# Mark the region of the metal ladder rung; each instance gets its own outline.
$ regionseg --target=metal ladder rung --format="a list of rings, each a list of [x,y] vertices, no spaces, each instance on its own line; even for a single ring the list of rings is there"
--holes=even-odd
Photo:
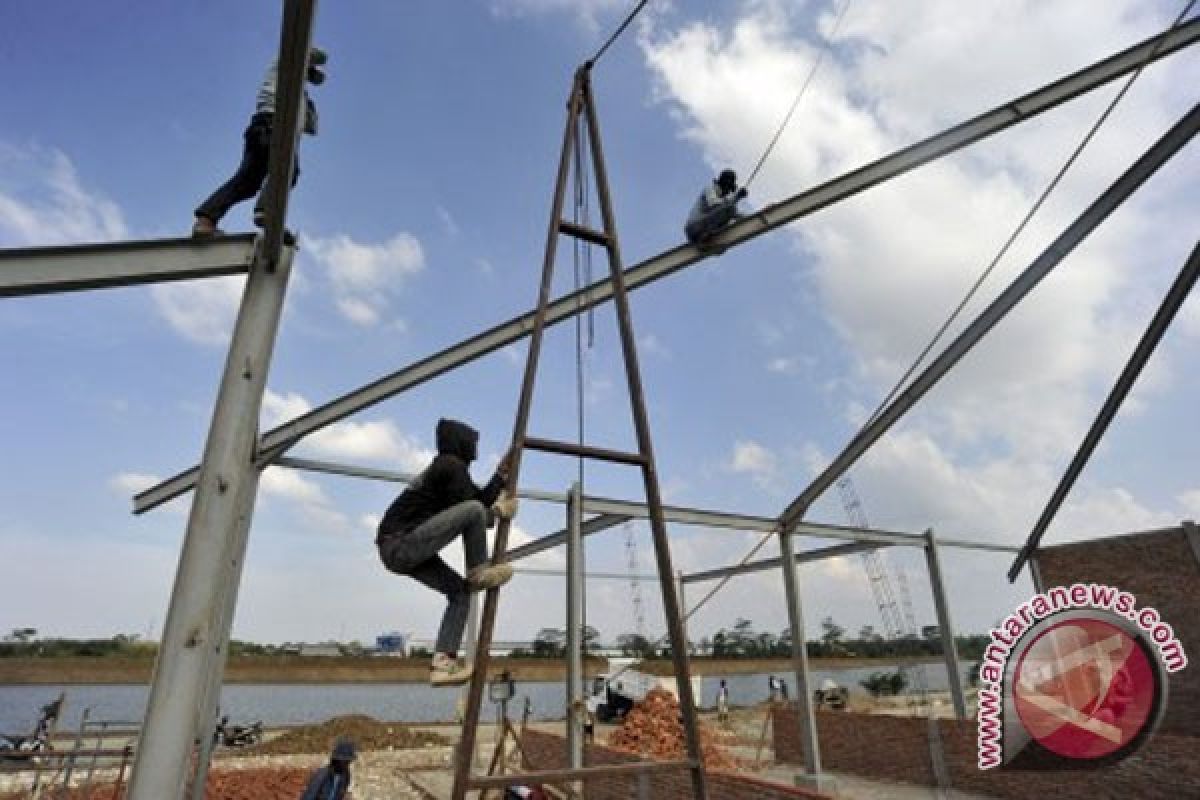
[[[525,448],[556,454],[578,456],[637,466],[646,466],[646,458],[638,453],[632,453],[560,441],[530,437],[526,437],[524,444]]]
[[[607,247],[610,243],[610,237],[605,233],[581,226],[564,220],[560,220],[559,225],[559,232],[595,244]]]

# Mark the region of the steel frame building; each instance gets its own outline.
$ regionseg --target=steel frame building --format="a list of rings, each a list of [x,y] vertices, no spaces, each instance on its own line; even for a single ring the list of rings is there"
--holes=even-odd
[[[187,491],[195,489],[130,788],[133,800],[202,796],[208,760],[203,744],[210,740],[245,551],[262,468],[273,465],[382,480],[406,480],[399,474],[293,458],[284,455],[303,437],[529,335],[534,313],[528,312],[390,374],[260,435],[256,425],[294,253],[284,236],[290,182],[305,72],[317,0],[285,0],[280,39],[277,105],[265,204],[268,223],[260,236],[238,235],[209,240],[178,239],[0,250],[0,298],[244,273],[248,274],[201,463],[135,497],[135,513],[143,513]],[[794,665],[807,771],[816,779],[821,773],[804,647],[802,601],[795,565],[881,547],[914,546],[925,552],[950,676],[958,677],[949,607],[942,585],[940,547],[1012,552],[1017,548],[903,532],[825,525],[804,520],[810,505],[934,385],[1101,222],[1193,137],[1200,126],[1200,106],[1194,106],[1050,245],[994,301],[775,518],[664,506],[663,515],[671,523],[773,533],[779,537],[781,557],[682,576],[677,586],[778,567],[783,574],[794,647]],[[715,242],[720,249],[736,246],[1027,120],[1189,46],[1200,40],[1200,20],[1194,19],[926,139],[764,209],[728,228]],[[566,528],[506,554],[514,561],[552,547],[568,544],[568,596],[577,598],[583,578],[581,537],[648,514],[645,504],[582,495],[576,486],[565,494],[526,490],[525,497],[567,504]],[[1200,246],[1192,254],[1064,478],[1067,489],[1085,460],[1200,271]],[[706,253],[681,245],[624,270],[624,285],[631,291],[704,260]],[[549,303],[546,325],[566,320],[614,297],[610,278]],[[845,540],[845,544],[798,552],[795,536]],[[1032,537],[1013,568],[1029,560],[1036,585],[1036,537]],[[952,685],[956,713],[965,714],[961,685]],[[569,683],[576,697],[581,674],[574,658]],[[578,624],[578,599],[570,603],[569,627]],[[472,785],[501,785],[493,778]]]

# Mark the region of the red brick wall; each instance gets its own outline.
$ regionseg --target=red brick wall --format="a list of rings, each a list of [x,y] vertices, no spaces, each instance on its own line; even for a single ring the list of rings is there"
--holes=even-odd
[[[1168,704],[1159,731],[1200,737],[1200,564],[1182,527],[1169,530],[1118,536],[1039,549],[1037,560],[1046,587],[1094,582],[1110,585],[1135,594],[1139,608],[1153,607],[1174,630],[1176,636],[1193,662],[1190,666],[1169,676]]]
[[[1015,800],[1042,798],[1058,800],[1128,800],[1176,800],[1200,797],[1200,738],[1159,733],[1141,751],[1118,764],[1098,770],[1043,771],[978,770],[975,721],[939,720],[939,730],[950,787]],[[926,719],[818,711],[817,725],[823,769],[866,777],[928,785],[934,784],[928,741],[928,723]],[[776,760],[783,763],[802,764],[796,712],[789,708],[778,708],[773,721]]]
[[[710,796],[722,800],[826,800],[826,795],[727,773],[708,772]],[[531,769],[539,770],[566,768],[568,764],[565,738],[536,731],[526,731],[522,737],[522,745],[529,760]],[[645,796],[657,800],[681,800],[693,797],[690,770],[649,773],[645,779],[649,785]],[[638,796],[638,776],[607,776],[584,782],[588,800],[635,800]],[[598,745],[585,745],[584,765],[627,763],[640,760],[633,755]]]

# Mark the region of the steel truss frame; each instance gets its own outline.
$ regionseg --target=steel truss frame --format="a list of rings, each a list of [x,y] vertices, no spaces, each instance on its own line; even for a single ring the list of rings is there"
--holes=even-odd
[[[201,464],[136,496],[135,512],[144,512],[196,488],[130,787],[131,800],[181,799],[190,784],[194,797],[203,794],[207,753],[196,759],[194,748],[211,734],[243,559],[261,470],[272,464],[337,472],[328,466],[283,455],[305,436],[531,334],[535,317],[533,310],[364,386],[260,436],[255,428],[294,250],[283,242],[306,62],[317,0],[285,0],[281,30],[277,106],[266,197],[267,225],[261,236],[231,236],[200,244],[188,239],[0,250],[0,298],[249,273]],[[1200,110],[1193,108],[1044,252],[1039,258],[775,519],[663,506],[661,518],[682,524],[778,533],[782,557],[681,577],[681,584],[782,566],[795,645],[804,641],[796,565],[886,545],[924,547],[944,637],[952,634],[936,550],[940,546],[1009,551],[1014,548],[895,532],[820,525],[802,519],[812,502],[927,391],[1092,230],[1197,132]],[[931,137],[753,214],[721,234],[716,244],[722,249],[735,246],[1036,116],[1148,64],[1192,46],[1200,37],[1200,18],[1192,20]],[[630,291],[700,262],[707,254],[683,245],[546,305],[543,319],[548,327],[614,298],[621,283]],[[1063,482],[1068,488],[1176,310],[1180,298],[1196,279],[1197,255],[1195,251],[1126,369]],[[582,497],[575,509],[597,515],[579,524],[579,536],[650,514],[646,506],[622,500]],[[795,651],[804,750],[809,773],[820,774],[803,646]],[[569,541],[569,529],[508,553],[511,561]],[[796,553],[794,535],[844,539],[850,543]],[[1013,569],[1036,554],[1037,538],[1032,536]],[[526,497],[566,502],[566,495],[527,491]],[[338,468],[348,474],[397,479],[357,468]],[[655,767],[698,770],[691,759]],[[554,777],[582,777],[576,770],[559,770]],[[946,650],[949,670],[953,643]],[[622,770],[650,769],[636,764]]]

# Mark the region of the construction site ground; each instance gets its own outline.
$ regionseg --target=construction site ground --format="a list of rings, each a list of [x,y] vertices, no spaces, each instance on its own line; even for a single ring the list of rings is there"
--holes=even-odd
[[[457,740],[461,728],[452,724],[405,726],[394,724],[397,744],[391,748],[379,737],[388,727],[372,733],[367,725],[341,718],[326,725],[268,731],[264,755],[233,749],[219,749],[214,759],[207,800],[295,800],[311,772],[327,761],[325,735],[356,732],[371,745],[361,749],[353,768],[353,800],[442,800],[451,796],[453,746],[436,742],[438,737],[450,743]],[[763,739],[764,709],[734,709],[726,726],[719,725],[714,713],[701,713],[701,720],[715,735],[722,749],[739,764],[740,773],[793,787],[801,771],[794,766],[774,764],[769,735]],[[932,788],[867,779],[841,773],[829,773],[834,785],[829,796],[846,800],[920,800],[942,798],[953,800],[983,800],[987,796],[950,790],[939,793]],[[30,797],[31,773],[0,775],[0,800]],[[497,725],[480,724],[475,774],[484,773],[494,751]],[[111,793],[97,790],[103,777],[98,774],[87,794],[58,792],[49,796],[66,800],[75,800],[89,796],[95,800],[116,800]],[[562,736],[566,731],[561,721],[529,723],[531,729]],[[604,745],[619,726],[601,723],[596,725],[596,741]],[[318,752],[288,754],[275,752],[286,738],[295,742],[297,748]],[[517,768],[515,757],[510,763],[509,772]],[[510,740],[506,749],[510,754],[514,749]]]

